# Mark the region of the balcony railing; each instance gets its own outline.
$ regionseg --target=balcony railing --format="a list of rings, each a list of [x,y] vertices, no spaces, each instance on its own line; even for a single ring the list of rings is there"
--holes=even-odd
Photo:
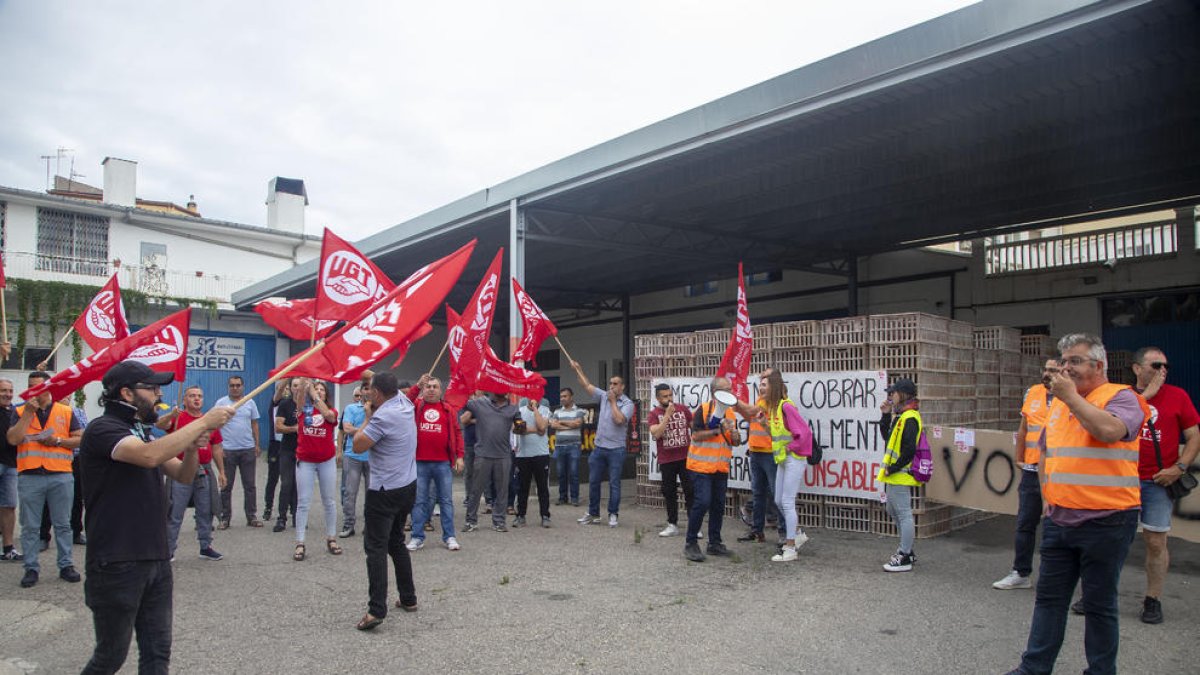
[[[984,253],[986,275],[995,275],[1108,263],[1129,259],[1171,255],[1177,252],[1176,224],[1173,220],[1124,226],[1117,228],[1075,233],[1031,240],[986,244]]]
[[[83,260],[18,251],[5,251],[4,256],[4,270],[7,277],[56,281],[100,286],[116,271],[121,288],[135,290],[155,296],[163,296],[212,301],[222,305],[229,305],[234,291],[255,283],[259,279],[198,271],[187,271],[167,269],[152,265],[132,265],[114,261]]]

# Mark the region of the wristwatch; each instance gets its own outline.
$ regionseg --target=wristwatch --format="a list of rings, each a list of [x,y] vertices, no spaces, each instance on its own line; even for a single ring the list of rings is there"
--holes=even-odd
[[[1181,461],[1177,462],[1175,466],[1179,468],[1182,472],[1187,473],[1188,471],[1188,467]]]

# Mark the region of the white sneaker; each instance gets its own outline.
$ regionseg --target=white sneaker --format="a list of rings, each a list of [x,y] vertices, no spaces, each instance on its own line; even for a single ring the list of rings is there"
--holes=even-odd
[[[697,533],[697,537],[698,539],[702,539],[704,538],[704,534],[702,531]]]
[[[410,538],[409,542],[406,544],[406,548],[410,551],[415,551],[423,548],[425,542],[423,538]]]
[[[618,526],[618,518],[617,514],[610,514],[608,520],[608,524],[610,528],[614,528]]]
[[[795,542],[795,548],[797,549],[804,545],[809,539],[808,535],[801,529],[798,528],[794,538]]]
[[[451,551],[457,551],[461,549],[461,547],[459,543],[455,537],[449,537],[445,543],[446,548]]]
[[[789,562],[794,561],[799,557],[795,547],[784,547],[781,554],[774,555],[771,559],[774,562]]]
[[[582,524],[589,524],[599,522],[599,516],[594,516],[590,514],[585,514],[585,515],[577,519],[577,523]]]
[[[667,537],[676,536],[679,534],[679,530],[677,526],[673,524],[668,524],[659,534],[658,536],[663,537]]]
[[[1027,576],[1021,576],[1014,570],[1000,580],[993,583],[993,588],[1001,590],[1024,589],[1028,589],[1032,588],[1032,584],[1031,579]]]

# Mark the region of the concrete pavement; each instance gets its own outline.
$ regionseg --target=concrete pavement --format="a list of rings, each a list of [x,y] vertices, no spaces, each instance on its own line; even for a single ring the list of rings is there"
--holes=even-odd
[[[314,504],[308,532],[309,558],[292,562],[293,533],[235,526],[216,535],[215,547],[227,556],[219,563],[199,560],[191,522],[184,523],[176,571],[173,671],[249,673],[379,671],[535,673],[724,672],[867,673],[1002,673],[1018,664],[1032,613],[1033,591],[994,591],[989,584],[1007,573],[1011,559],[1012,518],[1000,517],[938,539],[918,541],[915,572],[892,575],[880,570],[897,541],[878,536],[813,529],[797,563],[771,564],[772,545],[735,543],[745,528],[727,517],[723,537],[735,555],[698,564],[682,558],[683,537],[659,538],[664,512],[635,506],[633,481],[625,481],[620,527],[576,525],[581,509],[552,506],[554,526],[461,534],[462,551],[452,553],[440,546],[440,532],[430,533],[425,549],[413,554],[420,610],[413,615],[396,610],[374,632],[362,633],[352,627],[365,610],[367,585],[361,535],[341,541],[347,553],[335,557],[324,552],[319,502]],[[20,589],[21,564],[0,562],[0,672],[73,673],[86,662],[94,645],[90,614],[83,602],[81,585],[59,581],[50,555],[42,553],[43,580],[33,589]],[[1163,600],[1166,623],[1154,627],[1140,623],[1144,549],[1138,537],[1121,583],[1122,673],[1195,672],[1193,643],[1200,620],[1200,546],[1172,540],[1172,570]],[[1083,670],[1082,617],[1071,617],[1058,672]],[[135,643],[123,672],[137,672]],[[82,571],[83,550],[74,553]],[[455,504],[463,500],[459,479]]]

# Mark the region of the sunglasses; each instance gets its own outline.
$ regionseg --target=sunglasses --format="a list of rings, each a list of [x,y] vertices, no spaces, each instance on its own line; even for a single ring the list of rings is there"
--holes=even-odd
[[[1169,364],[1165,362],[1153,362],[1149,364],[1151,368],[1156,370],[1167,369],[1169,368]]]
[[[151,391],[157,391],[161,390],[161,386],[157,385],[141,383],[139,383],[132,385],[132,389],[139,389]]]

